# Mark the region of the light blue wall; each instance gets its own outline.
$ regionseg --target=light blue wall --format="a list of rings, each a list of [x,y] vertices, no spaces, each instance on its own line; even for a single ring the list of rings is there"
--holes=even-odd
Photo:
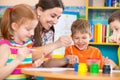
[[[111,59],[117,64],[118,64],[118,54],[117,56],[118,46],[116,45],[91,45],[94,46],[100,49],[101,52],[103,56],[107,57],[107,56]]]

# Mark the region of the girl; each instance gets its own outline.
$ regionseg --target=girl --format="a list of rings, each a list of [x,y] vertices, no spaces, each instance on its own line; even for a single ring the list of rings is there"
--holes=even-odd
[[[21,74],[21,68],[32,67],[32,54],[29,53],[31,52],[29,48],[33,47],[30,39],[34,34],[34,30],[38,22],[36,15],[30,6],[29,6],[25,4],[20,4],[18,5],[17,5],[12,8],[7,8],[2,18],[1,25],[1,29],[2,40],[0,40],[0,71],[1,75],[0,76],[0,80],[2,79],[13,80],[24,79],[29,79],[29,76],[27,76],[23,74]]]

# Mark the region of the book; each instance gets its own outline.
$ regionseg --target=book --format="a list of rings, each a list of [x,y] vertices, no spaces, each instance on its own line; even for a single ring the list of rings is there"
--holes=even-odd
[[[106,42],[106,25],[103,24],[102,27],[102,42]]]
[[[109,36],[110,32],[110,28],[108,24],[106,27],[106,42],[107,44],[109,42],[109,38],[110,34]]]
[[[98,32],[97,29],[98,31],[97,27],[98,29],[97,24],[95,24],[94,27],[94,41],[96,44],[97,40],[97,34]]]
[[[90,27],[91,32],[92,36],[92,40],[91,38],[90,42],[94,42],[94,24],[91,24]]]
[[[98,38],[97,42],[100,43],[102,42],[102,25],[103,24],[99,23],[97,25],[98,28],[97,29],[98,34],[97,32],[97,40]]]

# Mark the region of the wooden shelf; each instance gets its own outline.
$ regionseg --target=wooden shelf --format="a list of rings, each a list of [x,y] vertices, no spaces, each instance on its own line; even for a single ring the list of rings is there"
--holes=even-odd
[[[91,42],[88,44],[99,45],[118,45],[119,47],[119,44],[113,43],[99,43]]]
[[[86,0],[86,20],[88,20],[91,24],[95,24],[99,23],[103,24],[108,25],[108,19],[110,14],[115,11],[120,9],[120,7],[114,7],[100,6],[89,6],[89,1],[91,0]],[[115,43],[101,42],[91,42],[89,43],[92,47],[93,46],[99,49],[103,56],[107,56],[111,59],[117,64],[119,63],[118,56],[118,51],[120,51],[119,48],[120,48],[119,44]],[[103,15],[103,18],[100,17],[102,17]],[[99,17],[97,17],[98,15]]]
[[[94,6],[89,6],[88,9],[120,9],[120,7],[94,7],[96,6],[92,7]]]

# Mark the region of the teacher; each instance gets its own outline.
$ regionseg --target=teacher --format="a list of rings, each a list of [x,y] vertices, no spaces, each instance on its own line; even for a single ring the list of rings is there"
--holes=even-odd
[[[58,18],[59,19],[61,15],[63,10],[64,10],[64,6],[61,0],[39,0],[39,1],[36,5],[36,12],[38,17],[39,23],[36,28],[35,31],[35,33],[33,37],[34,47],[36,49],[42,50],[42,54],[43,52],[45,56],[48,55],[54,50],[63,46],[69,46],[71,44],[72,40],[70,36],[64,36],[58,37],[60,38],[56,41],[54,41],[54,25],[58,22]],[[41,57],[40,53],[34,53],[33,56],[33,61],[39,59]]]

